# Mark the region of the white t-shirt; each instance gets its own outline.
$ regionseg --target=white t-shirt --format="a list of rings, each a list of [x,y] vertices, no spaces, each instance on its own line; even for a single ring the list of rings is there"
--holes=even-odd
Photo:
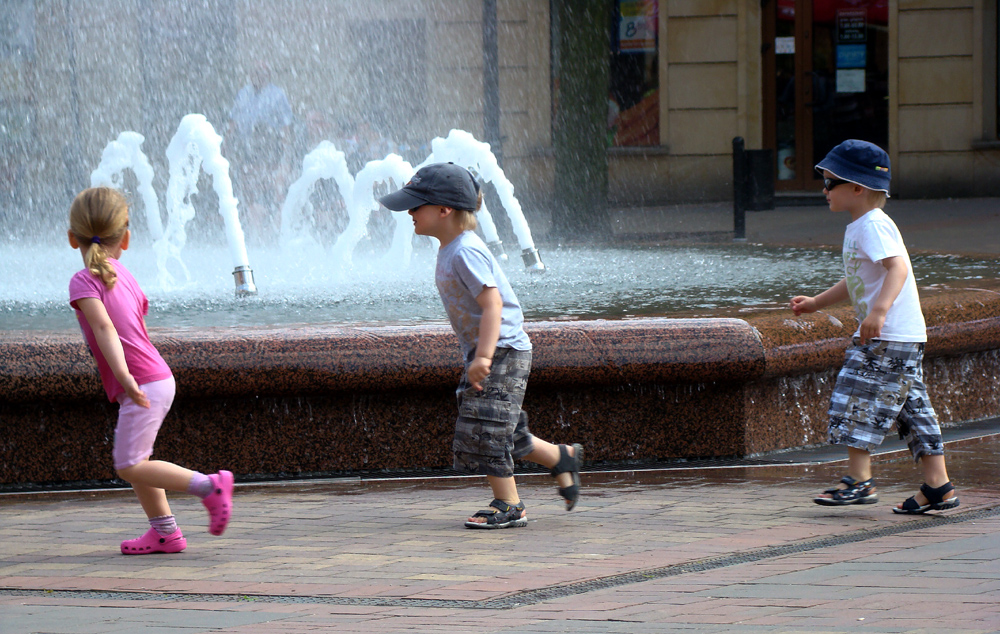
[[[889,309],[879,338],[886,341],[903,342],[927,342],[926,329],[911,263],[900,233],[894,222],[880,209],[876,208],[848,225],[845,232],[843,255],[846,282],[851,301],[857,312],[859,323],[867,317],[870,307],[878,297],[888,272],[881,264],[881,260],[891,257],[902,257],[906,264],[909,273],[902,289]],[[854,336],[860,334],[860,327]]]

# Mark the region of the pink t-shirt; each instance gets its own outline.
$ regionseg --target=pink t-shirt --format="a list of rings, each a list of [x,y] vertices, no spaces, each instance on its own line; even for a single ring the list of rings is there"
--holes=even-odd
[[[122,343],[127,367],[139,385],[172,377],[170,368],[150,341],[143,318],[148,312],[148,300],[131,274],[116,259],[108,258],[117,273],[117,281],[112,289],[108,290],[100,279],[85,269],[78,272],[73,276],[69,284],[70,304],[74,309],[87,343],[96,360],[104,387],[111,402],[125,390],[114,375],[98,345],[93,331],[85,316],[77,305],[77,300],[85,298],[96,298],[102,301]]]

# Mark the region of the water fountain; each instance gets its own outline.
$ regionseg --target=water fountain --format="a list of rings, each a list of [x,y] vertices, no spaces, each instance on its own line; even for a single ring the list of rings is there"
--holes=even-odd
[[[202,167],[211,177],[219,203],[219,212],[225,220],[226,237],[234,267],[237,296],[255,295],[257,291],[249,262],[227,160],[221,154],[222,139],[203,115],[191,113],[183,118],[167,149],[170,177],[166,195],[167,227],[163,229],[157,196],[152,186],[153,170],[141,147],[145,137],[131,130],[122,133],[105,147],[100,164],[91,174],[91,185],[123,188],[125,169],[131,169],[136,175],[159,272],[160,287],[169,288],[178,285],[167,264],[179,265],[187,283],[192,279],[181,253],[187,241],[185,226],[196,214],[190,198],[198,192],[198,181]],[[303,160],[301,175],[289,188],[281,208],[280,243],[285,250],[314,242],[309,221],[314,212],[310,197],[319,179],[334,179],[350,220],[332,248],[331,259],[335,266],[351,267],[353,251],[365,234],[371,213],[379,207],[372,190],[378,185],[402,186],[418,168],[431,163],[449,161],[468,168],[485,182],[493,184],[510,219],[527,270],[537,273],[546,271],[510,182],[487,144],[478,141],[467,131],[452,130],[447,137],[432,140],[432,153],[416,169],[396,154],[368,162],[354,178],[349,172],[344,153],[328,140],[321,141]],[[412,226],[403,215],[394,215],[396,228],[386,256],[404,265],[409,264],[413,235]],[[502,262],[507,260],[490,210],[484,205],[478,214],[486,243]]]

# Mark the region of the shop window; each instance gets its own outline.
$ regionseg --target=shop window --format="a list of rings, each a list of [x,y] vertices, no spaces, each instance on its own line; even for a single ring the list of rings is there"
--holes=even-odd
[[[659,127],[658,14],[658,0],[615,0],[613,5],[608,125],[609,145],[622,147],[637,146],[656,146],[660,144]]]

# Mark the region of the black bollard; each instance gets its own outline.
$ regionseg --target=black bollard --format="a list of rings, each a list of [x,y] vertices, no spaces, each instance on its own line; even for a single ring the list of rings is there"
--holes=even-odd
[[[734,195],[734,240],[746,240],[746,228],[745,219],[747,190],[746,175],[745,144],[743,137],[735,137],[732,142],[733,148],[733,173]]]
[[[746,240],[746,212],[774,209],[774,154],[772,149],[746,150],[743,137],[735,137],[732,142],[733,148],[734,219],[734,240]]]

